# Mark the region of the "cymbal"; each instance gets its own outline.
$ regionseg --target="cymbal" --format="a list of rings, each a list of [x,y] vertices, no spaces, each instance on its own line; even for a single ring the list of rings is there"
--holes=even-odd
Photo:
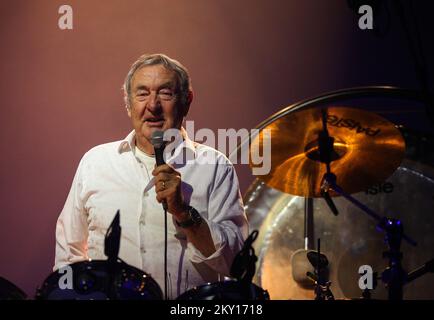
[[[356,193],[385,180],[398,168],[404,156],[405,142],[399,130],[394,124],[374,113],[359,109],[344,107],[327,107],[327,128],[330,136],[334,138],[334,150],[330,164],[331,172],[337,176],[337,184],[348,194]],[[310,108],[295,111],[279,118],[266,126],[252,140],[250,151],[250,166],[255,169],[265,164],[255,164],[252,160],[254,149],[263,152],[264,161],[269,160],[271,165],[271,171],[267,174],[257,174],[257,177],[271,187],[290,194],[307,197],[320,197],[322,180],[327,166],[319,161],[318,136],[322,129],[322,117],[321,108]],[[330,196],[338,196],[335,192],[330,191]],[[267,155],[267,146],[272,149]]]

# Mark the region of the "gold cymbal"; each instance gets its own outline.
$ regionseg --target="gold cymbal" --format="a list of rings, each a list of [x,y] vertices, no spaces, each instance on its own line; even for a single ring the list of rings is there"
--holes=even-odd
[[[388,178],[397,168],[403,159],[405,148],[405,142],[400,132],[394,124],[374,113],[359,109],[344,107],[327,107],[327,124],[329,135],[334,138],[334,152],[330,166],[331,170],[337,177],[337,183],[345,192],[349,194],[361,191]],[[327,166],[319,161],[318,142],[318,135],[322,129],[322,117],[320,108],[310,108],[292,112],[272,122],[261,130],[259,134],[253,138],[250,150],[251,160],[253,148],[257,150],[264,150],[264,159],[268,156],[271,161],[271,171],[265,175],[256,175],[269,186],[289,194],[307,197],[320,197],[322,180]],[[269,143],[271,147],[271,154],[267,155],[265,146]],[[250,161],[250,166],[254,168],[262,165],[256,165]],[[338,195],[330,191],[331,196]]]

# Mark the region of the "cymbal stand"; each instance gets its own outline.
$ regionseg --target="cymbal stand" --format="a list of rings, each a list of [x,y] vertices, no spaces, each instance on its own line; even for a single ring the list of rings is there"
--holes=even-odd
[[[412,281],[429,272],[434,273],[434,259],[431,259],[422,266],[411,272],[407,275],[407,283],[408,283]]]
[[[326,108],[322,108],[321,111],[322,120],[322,124],[323,130],[319,133],[318,142],[319,156],[319,160],[326,165],[326,175],[331,179],[336,179],[336,177],[331,171],[330,166],[332,155],[334,151],[333,147],[334,143],[334,138],[329,135],[327,127],[327,112]],[[324,178],[321,188],[321,194],[323,198],[324,198],[332,213],[336,216],[338,215],[338,211],[332,199],[329,194],[328,190],[328,186],[324,182]]]
[[[406,281],[406,273],[403,269],[401,264],[402,256],[400,249],[403,231],[403,227],[401,221],[397,219],[382,218],[379,225],[381,229],[387,233],[385,238],[389,246],[389,251],[383,252],[383,257],[389,258],[389,266],[382,274],[382,280],[388,288],[389,300],[403,300],[403,287]]]
[[[404,274],[405,281],[404,286],[424,275],[429,272],[434,273],[434,259],[432,259],[426,262],[421,266],[407,274]],[[377,272],[373,272],[373,288],[371,289],[367,289],[363,290],[363,299],[371,299],[371,291],[376,289],[377,283]],[[389,272],[386,268],[385,273]],[[383,279],[383,274],[382,277]]]
[[[378,222],[377,228],[386,233],[385,240],[388,244],[389,250],[383,253],[383,257],[389,258],[389,267],[382,273],[382,279],[388,288],[390,300],[402,300],[402,289],[405,282],[406,274],[401,265],[402,255],[400,251],[400,246],[402,238],[412,245],[416,247],[417,243],[412,239],[404,234],[401,220],[382,217],[350,195],[347,194],[337,185],[335,176],[324,174],[324,182],[326,186],[345,198]]]
[[[376,289],[378,282],[377,283],[378,274],[377,272],[373,272],[372,287],[373,288],[365,288],[362,293],[362,299],[366,300],[370,300],[371,298],[371,291]]]
[[[345,198],[373,218],[378,222],[377,228],[386,233],[385,240],[388,244],[389,250],[383,253],[383,257],[389,258],[389,267],[382,273],[382,279],[388,288],[389,300],[402,300],[403,294],[403,286],[406,280],[406,274],[401,265],[402,255],[400,251],[401,240],[404,239],[412,245],[416,247],[416,242],[404,234],[401,220],[382,217],[354,198],[350,195],[346,194],[337,184],[337,178],[331,171],[330,167],[331,157],[334,151],[333,146],[334,138],[329,136],[327,128],[327,112],[326,108],[322,108],[322,121],[323,129],[319,134],[319,145],[320,161],[326,164],[326,172],[323,177],[321,188],[321,192],[332,212],[337,216],[337,210],[331,198],[328,193],[329,188],[333,190]]]

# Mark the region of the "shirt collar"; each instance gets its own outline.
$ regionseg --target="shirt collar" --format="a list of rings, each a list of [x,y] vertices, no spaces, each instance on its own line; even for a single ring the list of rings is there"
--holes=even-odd
[[[168,162],[175,158],[185,149],[186,149],[192,152],[195,157],[196,153],[196,147],[194,142],[188,137],[187,132],[182,126],[178,132],[180,136],[177,136],[174,142],[171,142],[175,144],[169,149],[173,150],[172,155],[169,159]],[[133,151],[135,147],[135,140],[136,134],[134,129],[125,137],[125,139],[121,141],[118,148],[118,152],[121,153],[129,151]]]

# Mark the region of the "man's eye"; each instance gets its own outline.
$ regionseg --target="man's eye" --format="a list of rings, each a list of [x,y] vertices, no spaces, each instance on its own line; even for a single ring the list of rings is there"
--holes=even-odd
[[[160,98],[164,100],[170,100],[172,99],[174,95],[172,91],[160,91],[159,94]]]

